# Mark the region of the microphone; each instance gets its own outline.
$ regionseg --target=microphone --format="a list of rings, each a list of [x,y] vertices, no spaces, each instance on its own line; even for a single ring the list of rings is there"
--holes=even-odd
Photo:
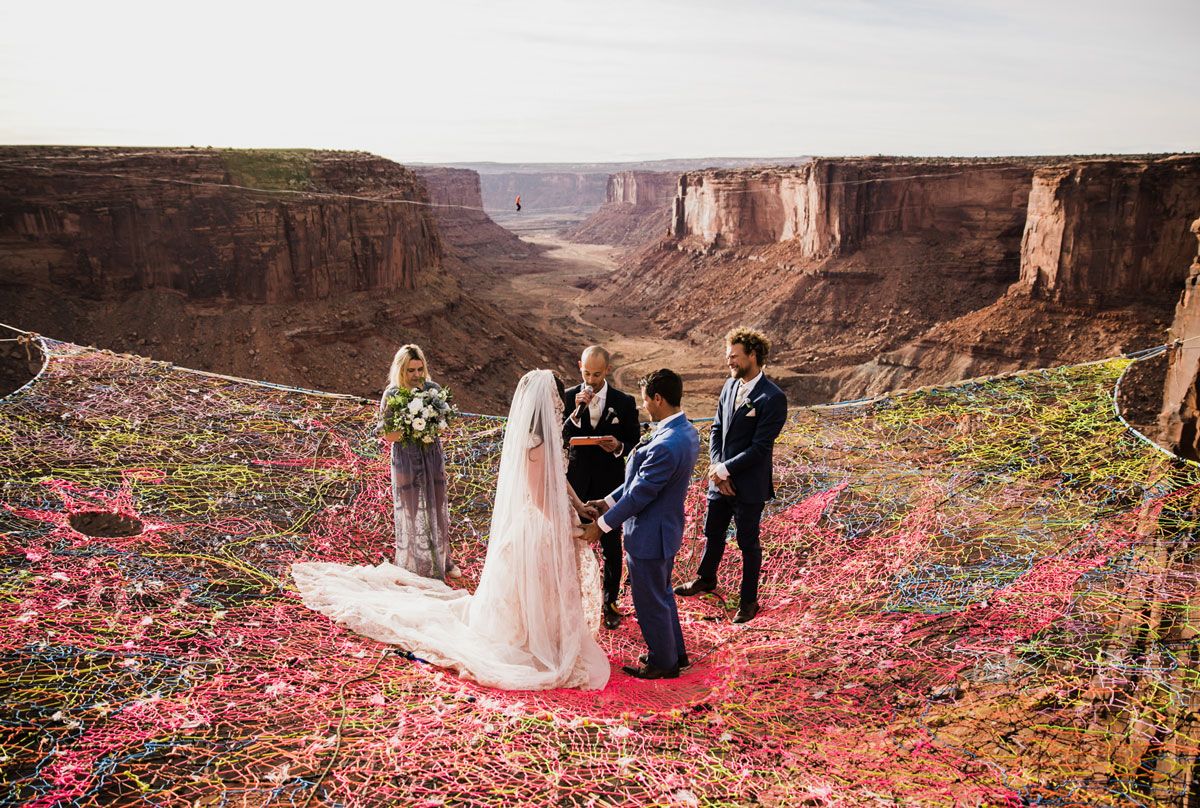
[[[577,421],[581,420],[583,411],[589,406],[585,403],[578,404],[574,413],[572,414],[571,419]],[[590,385],[585,383],[581,385],[580,393],[594,393],[594,388]]]

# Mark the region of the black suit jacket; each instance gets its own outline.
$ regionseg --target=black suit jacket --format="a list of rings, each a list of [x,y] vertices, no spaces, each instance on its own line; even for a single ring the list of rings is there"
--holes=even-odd
[[[751,392],[748,401],[735,411],[733,406],[739,381],[730,378],[722,389],[710,437],[710,460],[712,464],[724,463],[740,502],[759,503],[774,498],[773,477],[773,445],[787,419],[787,399],[781,389],[764,375]],[[716,498],[721,495],[710,482],[709,498]]]
[[[576,426],[570,417],[576,410],[575,398],[583,385],[577,385],[567,390],[564,397],[564,410],[563,439],[566,444],[573,437],[614,435],[623,445],[618,453],[610,453],[597,446],[569,447],[567,477],[576,492],[584,501],[602,498],[621,486],[624,482],[626,457],[633,452],[640,437],[640,426],[636,402],[633,397],[617,389],[610,383],[607,390],[605,408],[598,424],[591,424],[589,412],[586,407],[580,417],[580,426]]]

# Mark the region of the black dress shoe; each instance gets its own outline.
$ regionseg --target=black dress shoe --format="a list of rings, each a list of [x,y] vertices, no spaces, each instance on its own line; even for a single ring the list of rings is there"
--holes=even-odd
[[[733,619],[732,622],[736,624],[745,623],[753,619],[759,612],[759,604],[756,601],[743,603],[739,606],[738,610]]]
[[[716,590],[716,581],[711,581],[700,578],[696,578],[692,582],[674,587],[674,593],[678,595],[688,597]]]
[[[603,623],[605,627],[610,630],[614,630],[618,628],[621,622],[623,615],[616,609],[614,604],[610,603],[606,603],[603,608]]]
[[[637,667],[630,665],[626,665],[622,667],[623,671],[634,678],[651,680],[658,679],[671,679],[679,677],[679,668],[677,667],[669,670],[665,670],[646,664]]]
[[[686,653],[679,657],[677,667],[681,672],[690,668],[691,664]],[[649,653],[644,653],[638,656],[638,661],[643,665],[648,664]]]

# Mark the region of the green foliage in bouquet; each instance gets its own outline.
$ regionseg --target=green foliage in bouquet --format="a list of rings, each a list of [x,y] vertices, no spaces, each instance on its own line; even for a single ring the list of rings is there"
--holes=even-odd
[[[379,429],[401,445],[430,445],[437,439],[439,433],[458,412],[452,401],[452,393],[448,388],[421,390],[402,389],[386,399]]]

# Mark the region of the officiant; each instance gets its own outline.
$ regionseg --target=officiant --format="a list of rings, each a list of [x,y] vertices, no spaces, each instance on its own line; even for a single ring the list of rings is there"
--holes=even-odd
[[[569,448],[567,478],[582,501],[601,499],[624,483],[624,462],[638,442],[640,431],[637,404],[632,396],[617,389],[607,381],[611,366],[611,356],[603,346],[593,345],[584,350],[579,361],[582,383],[567,390],[564,399],[563,438]],[[623,569],[622,529],[618,528],[603,535],[600,542],[603,556],[603,623],[609,630],[619,627],[622,616],[617,607]]]

